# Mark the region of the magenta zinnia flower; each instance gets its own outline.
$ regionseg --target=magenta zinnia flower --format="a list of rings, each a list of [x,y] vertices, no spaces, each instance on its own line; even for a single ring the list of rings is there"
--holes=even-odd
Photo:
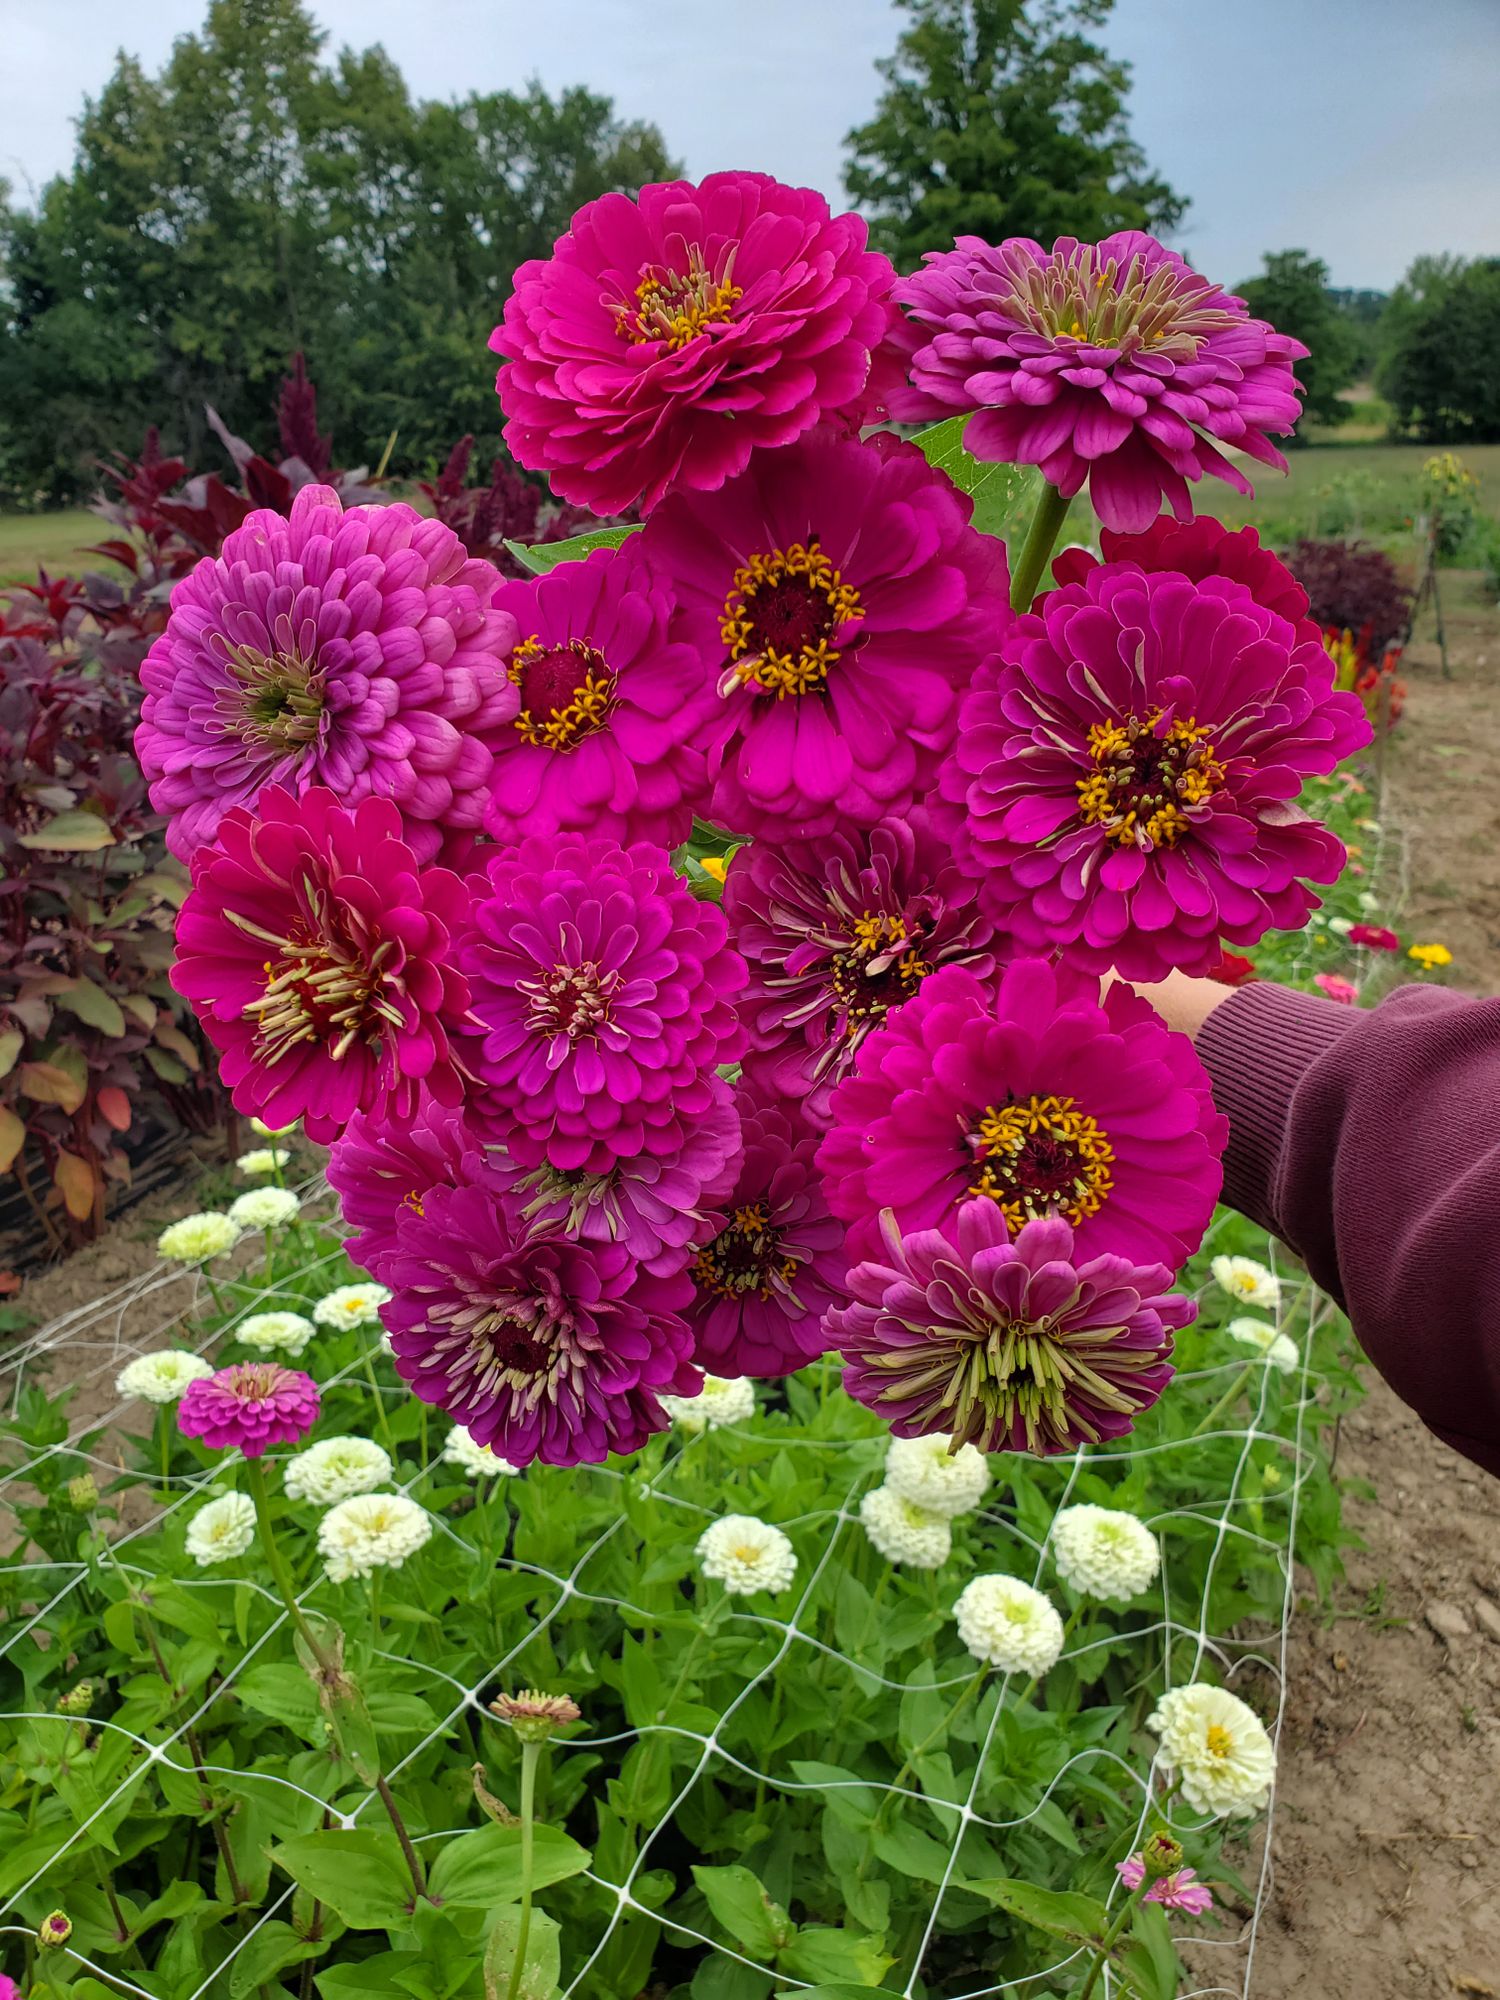
[[[432,1188],[420,1208],[398,1218],[395,1248],[384,1269],[395,1296],[381,1308],[399,1372],[422,1400],[436,1404],[513,1465],[598,1462],[611,1452],[631,1453],[668,1422],[657,1393],[695,1394],[700,1379],[690,1360],[692,1337],[680,1313],[692,1295],[688,1278],[644,1276],[624,1245],[581,1244],[527,1222],[514,1190],[473,1162],[465,1164],[459,1185]]]
[[[888,818],[872,829],[830,833],[817,841],[793,840],[780,847],[763,840],[738,849],[726,874],[723,903],[732,941],[747,961],[751,982],[740,1009],[751,1042],[743,1070],[764,1092],[799,1101],[812,1124],[827,1127],[831,1089],[847,1074],[865,1037],[916,992],[930,974],[946,963],[966,964],[981,977],[993,971],[994,926],[978,912],[978,885],[954,864],[950,847],[934,836],[920,807],[908,818]]]
[[[516,713],[520,700],[503,663],[519,637],[513,619],[493,601],[502,579],[489,563],[469,558],[452,530],[402,504],[343,507],[333,489],[310,484],[298,492],[288,518],[267,509],[255,512],[172,590],[170,619],[140,669],[146,697],[135,742],[156,808],[169,816],[168,845],[185,859],[213,836],[223,815],[234,806],[252,807],[265,786],[328,785],[350,807],[370,795],[390,798],[402,813],[407,843],[424,862],[469,844],[482,823],[494,746]]]
[[[1308,617],[1309,602],[1305,589],[1272,550],[1262,547],[1256,529],[1248,525],[1232,531],[1212,516],[1200,515],[1182,523],[1167,515],[1158,515],[1143,533],[1124,534],[1105,527],[1100,534],[1101,557],[1082,547],[1069,547],[1056,558],[1051,567],[1058,585],[1081,583],[1098,567],[1132,565],[1146,572],[1173,571],[1198,584],[1211,577],[1223,577],[1244,586],[1257,603],[1299,627]],[[1313,625],[1312,630],[1321,641],[1321,629]]]
[[[1348,934],[1349,941],[1354,945],[1387,952],[1397,952],[1400,948],[1400,938],[1388,927],[1359,923],[1352,926]]]
[[[744,1156],[734,1188],[725,1201],[718,1232],[698,1253],[691,1270],[696,1296],[688,1316],[695,1337],[694,1360],[717,1375],[764,1377],[791,1373],[827,1350],[830,1343],[822,1331],[824,1311],[845,1297],[844,1229],[828,1209],[815,1159],[818,1137],[789,1104],[764,1104],[743,1086],[737,1096],[744,1139]]]
[[[1103,1252],[1179,1265],[1199,1243],[1219,1190],[1227,1122],[1213,1110],[1208,1079],[1187,1037],[1169,1032],[1146,1002],[1119,984],[1098,1001],[1096,984],[1030,958],[1009,965],[995,988],[958,966],[936,973],[861,1046],[853,1071],[833,1092],[831,1129],[818,1152],[831,1207],[849,1226],[850,1261],[877,1254],[880,1211],[891,1207],[901,1231],[948,1226],[956,1208],[975,1194],[988,1197],[1016,1230],[1032,1219],[1059,1215],[1076,1230],[1080,1256]]]
[[[1300,415],[1300,391],[1291,366],[1309,350],[1250,315],[1243,300],[1226,293],[1149,235],[1121,230],[1094,246],[1060,237],[1049,252],[1032,239],[1012,238],[996,248],[973,236],[958,237],[952,251],[927,253],[925,268],[898,282],[897,297],[929,339],[915,351],[911,388],[890,398],[890,414],[902,420],[942,419],[967,410],[979,412],[964,433],[966,449],[982,460],[1038,465],[1049,483],[1070,498],[1088,481],[1091,505],[1105,526],[1125,531],[1145,529],[1166,499],[1180,518],[1192,514],[1187,482],[1210,472],[1247,495],[1253,487],[1216,446],[1223,443],[1284,472],[1287,464],[1266,433],[1289,434]]]
[[[421,1087],[450,1102],[461,1089],[447,1035],[465,1011],[468,990],[449,960],[467,913],[468,893],[456,876],[440,868],[419,869],[403,838],[402,816],[388,798],[366,798],[350,811],[319,786],[297,798],[274,786],[260,796],[255,814],[237,807],[221,821],[216,842],[193,857],[193,888],[178,914],[172,983],[190,1000],[220,1056],[220,1072],[237,1109],[277,1129],[301,1117],[313,1139],[333,1139],[356,1110],[382,1105],[395,1117],[411,1115]]]
[[[776,453],[761,453],[718,494],[673,497],[651,518],[641,538],[643,553],[682,607],[678,631],[697,646],[708,683],[717,687],[723,708],[712,737],[713,817],[738,831],[806,837],[906,811],[926,789],[955,729],[959,692],[1007,619],[1004,545],[971,529],[971,503],[913,447],[884,432],[865,442],[821,436]]]
[[[447,1106],[425,1096],[414,1114],[398,1117],[383,1108],[355,1113],[332,1147],[326,1169],[327,1179],[338,1196],[344,1221],[360,1233],[344,1245],[351,1257],[374,1276],[381,1279],[385,1261],[394,1249],[397,1219],[420,1207],[434,1186],[455,1184],[466,1156],[485,1156],[484,1144],[466,1120],[462,1106]]]
[[[1153,981],[1174,967],[1207,974],[1219,960],[1220,938],[1251,945],[1273,927],[1297,931],[1318,903],[1304,879],[1333,881],[1346,860],[1342,843],[1295,805],[1303,785],[1370,741],[1370,726],[1358,696],[1333,690],[1333,666],[1309,625],[1297,629],[1227,578],[1144,572],[1129,564],[1092,569],[1081,582],[1051,591],[1001,639],[999,654],[980,664],[962,710],[959,738],[941,781],[944,798],[961,807],[960,857],[982,880],[985,906],[1033,949],[1060,948],[1082,968]]]
[[[698,744],[719,706],[693,647],[667,636],[671,599],[649,574],[634,546],[596,550],[583,562],[562,564],[540,579],[506,583],[496,605],[516,621],[520,636],[508,664],[522,706],[497,749],[486,829],[503,843],[575,830],[675,847],[689,836],[694,808],[706,800],[705,758]]]
[[[698,901],[672,871],[666,851],[641,843],[624,848],[610,840],[565,836],[557,841],[534,839],[494,857],[473,909],[477,935],[464,960],[473,987],[473,1012],[485,1030],[481,1049],[468,1058],[487,1086],[491,1105],[515,1119],[515,1131],[499,1135],[519,1165],[598,1174],[643,1151],[674,1158],[690,1125],[713,1108],[716,1067],[738,1056],[741,1036],[733,1004],[746,979],[743,961],[726,943],[726,923],[717,906]]]
[[[271,1362],[238,1363],[191,1382],[177,1405],[177,1424],[184,1437],[199,1438],[212,1449],[239,1449],[247,1458],[260,1457],[271,1446],[298,1441],[309,1432],[320,1414],[320,1391],[309,1375]]]
[[[881,1217],[882,1251],[848,1273],[852,1304],[829,1312],[828,1334],[846,1355],[845,1387],[906,1438],[945,1432],[986,1452],[1008,1449],[1047,1455],[1121,1436],[1160,1395],[1171,1375],[1172,1331],[1195,1318],[1193,1302],[1170,1291],[1171,1270],[1110,1253],[1081,1259],[1075,1234],[1061,1218],[1031,1220],[1012,1239],[1002,1208],[991,1200],[972,1199],[945,1226],[902,1233],[889,1209]]]
[[[696,186],[683,181],[645,186],[635,200],[612,192],[580,209],[548,259],[523,263],[490,346],[503,357],[497,380],[508,446],[520,464],[548,473],[553,491],[600,514],[620,513],[638,501],[653,508],[670,488],[714,489],[743,468],[753,447],[790,443],[828,415],[859,416],[870,391],[873,356],[897,315],[888,300],[895,274],[887,258],[867,249],[866,223],[853,213],[834,217],[822,195],[749,172],[720,172]]]
[[[1159,1903],[1166,1908],[1194,1915],[1203,1914],[1212,1908],[1213,1896],[1208,1887],[1197,1881],[1195,1868],[1185,1866],[1154,1880],[1147,1889],[1142,1901]],[[1126,1888],[1132,1892],[1138,1890],[1145,1877],[1145,1861],[1139,1852],[1117,1864],[1117,1871]]]

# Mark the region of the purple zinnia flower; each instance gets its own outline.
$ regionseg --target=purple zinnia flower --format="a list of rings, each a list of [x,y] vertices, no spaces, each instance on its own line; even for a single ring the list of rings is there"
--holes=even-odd
[[[320,1391],[311,1376],[272,1362],[238,1363],[191,1382],[177,1405],[177,1424],[184,1437],[200,1438],[212,1449],[238,1448],[247,1458],[260,1457],[270,1446],[297,1442],[311,1430],[320,1412]]]
[[[764,839],[737,850],[727,872],[722,900],[733,943],[747,961],[751,983],[740,1008],[750,1041],[743,1072],[765,1091],[800,1102],[811,1124],[827,1127],[831,1092],[851,1067],[864,1038],[944,963],[962,963],[982,977],[993,972],[994,926],[978,911],[978,885],[953,862],[951,848],[932,833],[924,810],[915,808],[909,818],[890,817],[872,829],[830,833],[816,842],[795,839],[777,847]]]
[[[396,1117],[384,1109],[357,1112],[332,1147],[326,1169],[327,1179],[338,1196],[344,1221],[360,1233],[344,1246],[352,1258],[378,1279],[394,1247],[396,1224],[402,1214],[420,1210],[425,1197],[435,1186],[456,1184],[464,1158],[485,1153],[482,1141],[470,1126],[461,1107],[445,1106],[428,1096],[410,1117]]]
[[[466,850],[483,822],[494,745],[520,705],[504,661],[521,635],[493,600],[502,580],[491,565],[468,557],[453,530],[401,503],[344,508],[331,488],[308,484],[296,496],[289,516],[257,510],[172,590],[170,619],[139,670],[146,695],[135,743],[155,807],[169,816],[168,844],[184,860],[213,835],[225,811],[252,806],[265,786],[329,785],[348,806],[375,795],[393,800],[403,816],[406,840],[421,861]]]
[[[995,987],[954,966],[935,974],[866,1041],[832,1101],[833,1125],[819,1151],[831,1208],[849,1223],[850,1261],[876,1254],[879,1213],[890,1207],[902,1231],[948,1225],[957,1206],[975,1195],[988,1196],[1015,1230],[1033,1218],[1058,1216],[1075,1227],[1080,1254],[1146,1255],[1177,1267],[1199,1243],[1219,1190],[1227,1123],[1213,1108],[1207,1076],[1187,1037],[1168,1031],[1145,1000],[1118,984],[1099,1000],[1095,983],[1029,958],[1010,964]]]
[[[848,1272],[852,1304],[829,1312],[828,1334],[846,1355],[845,1387],[905,1438],[943,1433],[986,1452],[1010,1449],[1046,1455],[1121,1436],[1159,1396],[1171,1376],[1172,1331],[1196,1317],[1193,1301],[1170,1292],[1171,1270],[1110,1253],[1080,1259],[1076,1235],[1061,1218],[1029,1220],[1012,1239],[1003,1210],[991,1199],[965,1201],[947,1226],[902,1233],[889,1209],[881,1215],[881,1252]]]
[[[657,1394],[696,1394],[700,1378],[690,1359],[693,1339],[680,1313],[692,1295],[685,1273],[665,1279],[643,1274],[623,1244],[579,1243],[527,1221],[517,1192],[473,1160],[464,1164],[459,1185],[434,1187],[421,1206],[397,1219],[395,1247],[384,1268],[395,1296],[381,1308],[399,1372],[422,1400],[439,1405],[483,1445],[518,1467],[534,1460],[569,1466],[635,1450],[668,1422]]]
[[[1193,1915],[1204,1914],[1214,1906],[1212,1893],[1206,1885],[1197,1881],[1195,1868],[1184,1866],[1152,1881],[1142,1900]],[[1132,1892],[1140,1888],[1146,1873],[1144,1856],[1138,1852],[1117,1864],[1117,1871],[1126,1888]]]
[[[746,979],[743,961],[726,943],[726,922],[717,906],[697,900],[672,871],[666,852],[642,842],[623,848],[609,839],[566,836],[558,840],[534,839],[494,857],[473,906],[478,935],[464,957],[484,1038],[470,1061],[488,1087],[489,1103],[515,1120],[515,1131],[500,1134],[518,1165],[597,1174],[644,1151],[671,1159],[680,1153],[684,1131],[714,1107],[715,1067],[738,1056],[741,1036],[733,1005]]]
[[[612,192],[578,210],[548,259],[523,263],[490,346],[503,357],[497,380],[507,443],[520,464],[547,473],[553,491],[602,515],[657,504],[670,488],[714,489],[742,469],[753,447],[788,444],[828,416],[859,419],[873,392],[872,359],[897,316],[889,300],[895,274],[887,258],[868,249],[866,223],[854,213],[834,217],[822,195],[753,173],[720,171],[696,186],[682,181],[648,185],[634,199]]]
[[[637,549],[629,544],[619,550],[597,549],[584,561],[561,564],[542,578],[505,583],[496,599],[497,608],[516,620],[520,637],[509,658],[509,673],[519,692],[520,710],[497,746],[486,828],[501,843],[577,829],[628,841],[646,838],[673,849],[689,836],[694,808],[706,800],[705,758],[697,744],[718,709],[694,647],[666,635],[672,601],[645,567]]]
[[[914,447],[884,432],[864,442],[821,435],[781,451],[755,454],[745,471],[714,495],[676,495],[651,518],[641,538],[643,552],[681,607],[676,631],[696,644],[707,682],[718,687],[722,710],[711,737],[714,819],[739,831],[807,837],[905,812],[926,789],[955,732],[959,693],[1008,618],[1004,546],[970,527],[971,502]]]
[[[687,1316],[695,1337],[694,1359],[718,1375],[761,1377],[789,1374],[824,1352],[830,1344],[823,1331],[824,1311],[845,1297],[844,1228],[829,1211],[815,1161],[818,1137],[789,1104],[765,1104],[743,1086],[737,1095],[744,1141],[743,1161],[734,1188],[725,1201],[719,1231],[698,1253],[691,1270],[696,1296]]]
[[[1300,389],[1291,367],[1308,349],[1251,316],[1243,300],[1226,293],[1149,235],[1121,230],[1094,246],[1060,237],[1050,252],[1031,239],[1013,238],[996,248],[973,236],[958,237],[952,251],[927,253],[924,268],[899,282],[896,295],[928,338],[914,353],[911,388],[890,397],[890,414],[902,420],[942,419],[964,411],[978,412],[964,432],[965,448],[982,460],[1036,465],[1059,492],[1071,498],[1088,482],[1091,505],[1105,526],[1124,531],[1145,530],[1166,499],[1180,519],[1193,512],[1187,482],[1210,472],[1247,495],[1254,489],[1217,447],[1221,443],[1285,472],[1286,462],[1266,433],[1290,434],[1300,416]]]
[[[999,653],[979,665],[963,705],[958,741],[941,780],[944,798],[963,809],[959,857],[982,881],[985,906],[1030,948],[1060,949],[1081,968],[1151,982],[1175,967],[1206,974],[1219,962],[1220,938],[1251,945],[1272,928],[1299,930],[1318,901],[1302,880],[1333,881],[1347,858],[1341,842],[1296,807],[1303,785],[1370,741],[1370,724],[1357,695],[1333,691],[1333,665],[1310,624],[1295,627],[1230,579],[1144,571],[1129,563],[1093,569],[1079,582],[1049,592],[999,640]]]

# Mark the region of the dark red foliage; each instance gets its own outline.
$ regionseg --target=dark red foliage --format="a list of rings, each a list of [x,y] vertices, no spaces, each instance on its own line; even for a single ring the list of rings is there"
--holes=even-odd
[[[324,479],[331,465],[332,437],[318,432],[316,390],[307,377],[303,352],[299,351],[293,356],[292,373],[282,381],[277,412],[278,430],[283,460],[298,460],[316,480]]]
[[[1319,626],[1368,634],[1370,650],[1377,653],[1404,639],[1410,622],[1411,598],[1389,556],[1362,543],[1299,540],[1285,556],[1286,564],[1308,595],[1310,616]]]
[[[524,577],[532,573],[505,546],[510,541],[528,545],[553,543],[622,523],[626,517],[606,520],[571,505],[554,501],[502,456],[492,460],[488,486],[469,486],[464,483],[475,441],[469,434],[454,446],[437,481],[420,485],[436,517],[457,534],[470,555],[485,558],[510,577]]]

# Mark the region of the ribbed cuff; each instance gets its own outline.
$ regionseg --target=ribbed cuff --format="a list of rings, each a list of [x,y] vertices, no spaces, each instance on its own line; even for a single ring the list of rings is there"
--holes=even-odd
[[[1241,988],[1209,1015],[1198,1034],[1196,1048],[1210,1075],[1216,1106],[1230,1121],[1223,1200],[1262,1226],[1285,1236],[1276,1211],[1276,1181],[1286,1139],[1292,1097],[1310,1066],[1361,1019],[1355,1009],[1269,983],[1253,982]]]

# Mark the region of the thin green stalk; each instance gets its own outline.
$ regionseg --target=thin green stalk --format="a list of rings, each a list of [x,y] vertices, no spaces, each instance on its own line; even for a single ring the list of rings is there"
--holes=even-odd
[[[163,1405],[158,1408],[157,1417],[158,1446],[163,1499],[170,1497],[172,1434],[174,1423],[171,1405]]]
[[[294,1583],[278,1543],[270,1512],[269,1494],[263,1467],[258,1458],[246,1458],[245,1464],[250,1495],[255,1509],[260,1538],[273,1580],[294,1625],[313,1658],[326,1673],[332,1665],[298,1602]]]
[[[1127,1896],[1118,1913],[1102,1937],[1083,1985],[1078,1992],[1077,2000],[1088,2000],[1093,1992],[1111,1950],[1134,1913],[1148,1884],[1144,1879],[1138,1888]]]
[[[381,1587],[382,1571],[378,1566],[371,1571],[369,1596],[372,1633],[375,1644],[379,1645],[382,1634],[381,1599]]]
[[[947,1735],[964,1710],[982,1687],[992,1670],[987,1665],[981,1665],[944,1716],[904,1761],[890,1787],[886,1789],[871,1828],[871,1838],[884,1827],[894,1799],[899,1795],[908,1777],[913,1774],[916,1765],[938,1739]],[[864,1863],[862,1859],[860,1874],[864,1873]],[[865,1860],[870,1851],[867,1846]]]
[[[1051,484],[1043,486],[1028,533],[1012,574],[1011,605],[1015,611],[1029,611],[1045,567],[1060,534],[1070,503]]]
[[[200,1271],[213,1299],[216,1310],[221,1317],[228,1317],[228,1312],[223,1297],[215,1280],[204,1266]]]
[[[521,1856],[522,1883],[519,1920],[513,1961],[505,2000],[516,2000],[529,1946],[534,1885],[534,1833],[536,1772],[543,1745],[542,1741],[523,1741],[520,1786]]]
[[[1225,1413],[1239,1397],[1257,1367],[1264,1366],[1263,1362],[1253,1360],[1245,1365],[1226,1392],[1191,1434],[1195,1438],[1213,1429]]]
[[[362,1368],[375,1403],[376,1421],[384,1447],[394,1462],[396,1458],[396,1449],[390,1430],[383,1397],[375,1376],[372,1351],[367,1348],[361,1357]]]

